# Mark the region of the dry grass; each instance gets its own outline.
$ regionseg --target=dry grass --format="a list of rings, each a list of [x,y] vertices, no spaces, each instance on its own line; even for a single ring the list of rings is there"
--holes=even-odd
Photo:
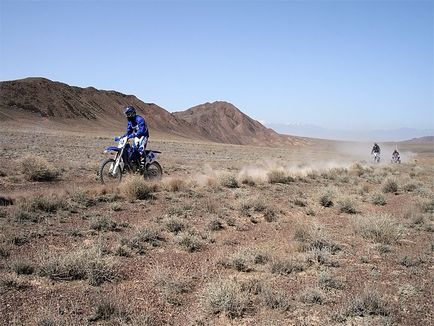
[[[39,275],[48,277],[51,279],[59,281],[69,281],[87,279],[90,285],[98,286],[105,282],[109,282],[115,280],[118,276],[116,264],[112,258],[103,255],[98,247],[94,247],[92,248],[85,248],[77,251],[66,253],[46,253],[41,259],[39,271]]]
[[[348,196],[344,196],[338,200],[338,204],[340,212],[342,213],[355,214],[358,212],[357,205],[357,199],[353,197]]]
[[[386,197],[381,193],[377,192],[372,194],[370,199],[372,203],[379,206],[383,206],[387,204],[387,202]]]
[[[0,289],[5,290],[22,290],[27,288],[30,287],[30,283],[26,280],[21,277],[14,274],[3,274],[0,279]]]
[[[123,184],[110,188],[95,187],[95,167],[100,155],[94,149],[103,147],[108,138],[92,143],[95,138],[85,136],[89,147],[83,147],[80,162],[64,161],[56,151],[43,153],[54,160],[55,166],[66,167],[61,180],[55,184],[43,184],[26,181],[4,162],[8,176],[0,179],[6,197],[13,198],[15,204],[0,208],[0,291],[4,304],[1,310],[6,324],[33,325],[37,323],[67,325],[238,325],[335,324],[328,319],[337,308],[348,324],[379,324],[390,321],[406,325],[429,324],[431,284],[427,278],[430,272],[430,258],[434,250],[432,235],[434,229],[432,176],[434,172],[431,156],[418,157],[419,173],[409,179],[412,167],[404,163],[385,170],[382,165],[347,169],[328,169],[329,166],[345,166],[352,157],[344,157],[328,144],[316,153],[305,153],[303,148],[264,148],[151,140],[156,149],[162,149],[161,162],[168,174],[176,179],[168,186],[169,176],[155,186],[148,182],[144,197],[153,200],[128,203],[141,197],[140,191],[121,192]],[[365,295],[356,289],[361,280],[379,290],[386,284],[386,296]],[[382,193],[382,182],[387,178],[395,178],[399,182],[398,193]],[[346,205],[363,213],[354,216],[343,213],[342,197],[356,198],[356,202]],[[285,172],[272,183],[265,177],[271,165]],[[65,157],[74,157],[75,147],[68,151],[68,145],[75,137],[68,135],[65,139],[66,146],[52,146],[66,151]],[[405,284],[417,288],[415,295],[400,295]],[[386,297],[397,306],[383,312]],[[224,184],[218,177],[221,170],[231,176]],[[106,245],[93,253],[93,244],[100,241]],[[288,172],[297,178],[286,185]],[[48,307],[51,311],[42,317],[41,307]],[[211,186],[207,186],[205,175],[210,176]],[[6,155],[17,156],[8,150],[4,145]],[[315,145],[307,150],[314,152],[319,148]],[[123,302],[129,302],[124,315]],[[107,298],[110,302],[100,302],[99,298]],[[239,184],[234,188],[233,175]],[[382,223],[383,214],[389,219]],[[38,257],[46,250],[43,260]]]
[[[393,244],[397,243],[400,239],[402,235],[402,227],[398,224],[388,215],[382,214],[377,215],[357,216],[355,218],[355,231],[363,237],[378,243],[389,244]]]
[[[270,286],[266,286],[261,289],[260,293],[260,299],[263,305],[270,309],[275,309],[285,311],[291,310],[292,306],[291,301],[292,301],[290,296],[287,292],[282,289],[276,289]]]
[[[251,308],[251,302],[246,292],[242,291],[241,284],[233,280],[218,280],[208,284],[203,291],[202,299],[202,303],[206,311],[212,314],[223,314],[232,319],[245,315]]]
[[[342,280],[341,279],[327,273],[321,273],[318,279],[318,287],[324,290],[328,290],[332,289],[341,290],[344,288],[344,284]]]
[[[152,194],[155,190],[155,186],[146,181],[142,176],[138,175],[131,175],[124,180],[119,187],[121,194],[131,201],[138,200],[144,200],[152,198]]]
[[[202,240],[196,235],[192,233],[186,232],[181,235],[178,241],[178,244],[187,251],[189,252],[193,252],[200,251],[203,247],[204,245]]]
[[[118,231],[120,230],[120,226],[114,221],[108,217],[106,216],[96,216],[91,218],[90,223],[90,228],[96,231]]]
[[[21,167],[21,171],[23,174],[26,180],[31,181],[35,181],[46,182],[55,180],[59,177],[60,173],[56,168],[43,158],[35,155],[29,155],[22,158],[20,163]]]
[[[390,313],[390,309],[387,303],[383,300],[381,295],[377,291],[372,289],[366,288],[362,293],[355,296],[349,300],[344,310],[344,314],[346,317],[361,316],[359,317],[368,316],[388,316]]]
[[[186,227],[184,220],[178,217],[174,216],[169,216],[163,220],[163,222],[167,230],[172,233],[177,234],[185,229]]]
[[[292,257],[287,258],[283,259],[279,259],[275,258],[272,262],[270,268],[271,266],[271,272],[274,274],[284,275],[286,276],[295,273],[301,272],[305,270],[307,266],[305,261],[299,257],[292,256],[294,257]]]
[[[25,260],[15,260],[11,265],[12,270],[18,275],[30,275],[34,273],[35,269],[33,265],[29,262]]]
[[[317,288],[310,288],[310,287],[305,289],[301,292],[299,296],[300,300],[304,303],[317,304],[323,304],[324,302],[324,296],[321,291]]]
[[[389,178],[385,180],[382,185],[382,189],[383,193],[396,193],[398,190],[398,183],[396,179],[392,178]]]
[[[236,178],[233,174],[227,173],[223,173],[218,176],[218,182],[221,186],[229,188],[238,188],[239,186],[238,180]]]
[[[324,207],[330,207],[334,206],[334,201],[335,193],[333,190],[329,189],[326,189],[320,194],[319,199],[319,203]]]
[[[273,169],[268,172],[267,175],[268,182],[272,184],[279,183],[284,184],[288,184],[295,181],[295,180],[292,176],[288,175],[285,171],[278,169]]]

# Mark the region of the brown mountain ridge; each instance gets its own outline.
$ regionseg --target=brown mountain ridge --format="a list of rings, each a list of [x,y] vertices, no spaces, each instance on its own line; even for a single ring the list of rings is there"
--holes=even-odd
[[[297,144],[303,142],[299,138],[279,134],[247,116],[233,105],[229,103],[221,101],[199,105],[182,112],[171,113],[157,105],[153,103],[145,103],[133,95],[126,95],[116,91],[98,90],[92,87],[83,88],[69,85],[43,78],[27,78],[19,80],[0,82],[0,117],[2,122],[27,123],[36,123],[40,121],[59,122],[70,125],[83,126],[87,128],[92,125],[112,130],[117,130],[125,128],[125,120],[122,114],[121,108],[127,105],[133,105],[146,120],[151,130],[159,133],[196,140],[204,140],[221,143],[251,145],[265,145],[280,146]]]

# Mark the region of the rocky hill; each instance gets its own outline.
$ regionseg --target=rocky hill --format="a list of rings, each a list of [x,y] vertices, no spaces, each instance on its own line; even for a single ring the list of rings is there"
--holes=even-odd
[[[225,102],[206,103],[181,112],[171,113],[155,104],[143,102],[134,95],[127,95],[114,91],[98,90],[92,87],[83,88],[72,86],[42,78],[28,78],[20,80],[0,82],[0,117],[3,122],[12,123],[19,126],[19,123],[57,122],[70,126],[76,125],[82,128],[88,128],[94,126],[111,130],[125,127],[125,120],[122,114],[122,107],[129,105],[135,106],[139,114],[143,115],[151,130],[173,136],[178,136],[190,139],[235,144],[268,145],[276,146],[296,144],[301,141],[297,138],[281,135],[266,127],[244,114],[232,104]]]

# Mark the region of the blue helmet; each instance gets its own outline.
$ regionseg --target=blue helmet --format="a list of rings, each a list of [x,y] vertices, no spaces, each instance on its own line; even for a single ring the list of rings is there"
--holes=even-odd
[[[124,115],[129,119],[134,118],[136,115],[136,111],[134,107],[132,106],[128,106],[124,108]]]

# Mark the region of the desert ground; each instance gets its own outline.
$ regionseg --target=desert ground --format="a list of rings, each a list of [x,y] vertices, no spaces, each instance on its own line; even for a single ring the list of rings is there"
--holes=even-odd
[[[103,154],[104,147],[114,144],[112,133],[89,134],[74,132],[21,131],[3,127],[0,131],[0,309],[0,320],[3,325],[433,325],[434,179],[434,150],[431,144],[407,144],[402,150],[402,164],[390,164],[390,154],[395,144],[384,144],[382,163],[373,165],[369,155],[372,144],[347,143],[307,140],[306,145],[281,148],[241,146],[152,137],[148,148],[163,151],[158,160],[164,169],[164,178],[157,182],[144,181],[140,176],[125,176],[120,186],[102,186],[95,176],[99,162],[109,154]]]

